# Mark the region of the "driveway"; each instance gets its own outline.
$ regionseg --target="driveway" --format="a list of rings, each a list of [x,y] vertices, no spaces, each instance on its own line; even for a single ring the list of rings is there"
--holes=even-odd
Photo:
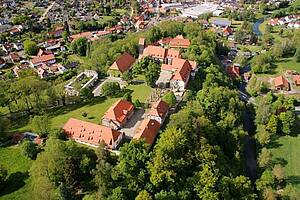
[[[124,132],[127,137],[132,138],[134,135],[136,130],[139,126],[141,122],[144,118],[145,111],[144,109],[135,110],[135,111],[133,115],[130,120],[126,123],[125,127],[120,130],[122,132]]]

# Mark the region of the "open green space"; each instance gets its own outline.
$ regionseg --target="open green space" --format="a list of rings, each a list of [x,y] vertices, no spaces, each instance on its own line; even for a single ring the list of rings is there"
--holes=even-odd
[[[31,180],[29,176],[29,171],[33,161],[29,159],[22,155],[20,147],[16,145],[12,146],[6,147],[0,147],[0,163],[8,170],[9,176],[7,185],[4,189],[0,191],[0,200],[22,200],[31,199],[32,195],[31,194]]]
[[[62,107],[58,109],[56,108],[52,110],[47,111],[47,113],[51,119],[51,124],[52,128],[62,128],[63,124],[67,122],[69,118],[74,118],[94,123],[99,124],[101,123],[101,119],[104,114],[113,103],[120,98],[96,98],[89,103],[85,104],[81,104],[69,105]],[[149,97],[151,93],[151,88],[144,83],[141,84],[129,85],[127,87],[132,93],[132,100],[138,99],[143,104]],[[18,132],[31,131],[32,129],[29,118],[21,120],[23,122],[18,122],[17,126],[13,127],[11,131],[14,132]],[[87,113],[86,117],[83,116],[83,113]]]
[[[300,191],[300,153],[299,149],[300,145],[300,135],[296,136],[298,137],[287,136],[283,136],[276,140],[273,146],[275,147],[271,149],[273,156],[273,161],[276,163],[282,164],[284,166],[284,170],[286,178],[288,184],[290,184],[298,191]]]
[[[133,90],[132,97],[133,102],[134,100],[139,99],[139,101],[143,103],[147,100],[151,93],[151,89],[150,87],[145,84],[147,83],[144,83],[142,84],[129,85],[126,89]]]
[[[296,61],[293,57],[290,58],[285,58],[279,59],[281,60],[276,63],[277,67],[276,70],[276,74],[282,74],[287,70],[292,70],[296,71],[300,73],[300,63]]]

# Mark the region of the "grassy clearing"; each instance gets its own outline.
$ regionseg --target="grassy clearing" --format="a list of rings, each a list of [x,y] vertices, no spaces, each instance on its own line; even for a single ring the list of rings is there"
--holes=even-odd
[[[300,63],[296,61],[293,57],[289,58],[283,58],[278,62],[276,63],[277,67],[276,70],[276,74],[282,74],[287,70],[292,70],[296,71],[300,73]]]
[[[57,109],[48,111],[48,115],[50,116],[51,120],[51,124],[52,128],[60,128],[67,122],[69,118],[74,118],[98,124],[101,124],[101,119],[104,114],[113,103],[120,98],[95,98],[93,101],[87,104],[82,104],[70,105]],[[138,99],[143,104],[149,97],[151,93],[151,88],[146,85],[146,83],[142,83],[144,84],[128,85],[127,88],[132,91],[132,100]],[[32,129],[29,118],[24,118],[19,122],[12,128],[11,132],[19,132],[32,131]],[[82,115],[85,111],[88,114],[87,117],[83,117]]]
[[[15,145],[16,146],[2,147],[0,149],[0,163],[5,166],[9,173],[9,177],[7,185],[0,193],[0,200],[22,200],[31,199],[32,195],[31,194],[31,180],[29,176],[29,170],[31,166],[33,161],[29,160],[29,159],[22,155],[20,147]]]
[[[273,155],[273,159],[275,163],[279,163],[283,165],[284,167],[285,175],[287,179],[287,183],[289,183],[298,191],[300,191],[300,153],[299,149],[300,143],[300,136],[298,135],[297,137],[285,136],[280,137],[276,142],[274,146],[276,146],[275,147],[271,149]]]
[[[139,99],[139,100],[141,103],[145,103],[148,98],[149,97],[151,93],[151,89],[150,87],[145,84],[147,83],[143,83],[143,84],[130,85],[126,88],[132,90],[133,90],[132,97],[133,102],[134,100]]]

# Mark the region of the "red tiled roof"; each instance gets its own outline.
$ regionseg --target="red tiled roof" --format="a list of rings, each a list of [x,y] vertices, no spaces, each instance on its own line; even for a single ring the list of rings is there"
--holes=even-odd
[[[92,37],[92,32],[83,32],[81,33],[72,35],[69,37],[73,40],[76,40],[82,37],[89,39]]]
[[[166,57],[169,58],[180,58],[181,56],[181,55],[180,51],[172,49],[167,49],[167,53]]]
[[[104,126],[91,123],[72,118],[70,118],[66,124],[63,127],[64,132],[71,138],[82,142],[87,143],[94,145],[98,145],[101,141],[104,141],[106,145],[107,145],[110,149],[112,144],[117,140],[121,133],[117,131],[110,128]]]
[[[164,101],[160,99],[159,101],[158,101],[152,106],[150,112],[149,110],[149,115],[156,116],[163,118],[167,115],[169,109],[169,105]]]
[[[169,44],[170,42],[173,38],[169,37],[165,38],[164,38],[158,41],[159,44]]]
[[[149,56],[163,59],[164,58],[166,57],[166,49],[163,48],[163,47],[148,45],[150,46],[148,46],[144,49],[143,56]]]
[[[282,76],[277,76],[279,77],[274,78],[274,83],[275,87],[283,87],[281,86],[285,87],[289,87],[287,86],[289,85],[287,80]]]
[[[230,65],[232,66],[228,66],[226,70],[229,76],[232,76],[230,77],[235,78],[239,76],[240,74],[240,68],[236,66]]]
[[[151,145],[153,144],[156,137],[160,128],[160,123],[155,120],[151,119],[144,119],[139,127],[138,127],[134,136],[133,139],[145,139],[146,143],[150,144]]]
[[[175,71],[175,73],[173,77],[171,78],[174,80],[181,80],[185,82],[188,78],[192,70],[192,67],[189,61],[184,59],[176,58],[174,58],[172,64],[170,65],[163,64],[161,69],[164,70],[171,71]]]
[[[0,58],[0,65],[1,65],[6,63],[4,59]]]
[[[184,39],[182,35],[180,35],[174,38],[170,41],[170,47],[175,48],[189,48],[187,47],[191,44],[190,43],[189,39]]]
[[[122,54],[113,64],[110,68],[112,70],[118,70],[122,73],[123,73],[128,70],[129,70],[132,65],[135,61],[134,57],[129,54],[125,52],[125,53]]]
[[[300,85],[300,75],[293,75],[293,79],[296,85]]]
[[[128,101],[124,100],[125,99],[120,99],[110,107],[104,115],[103,118],[111,120],[117,121],[122,124],[126,119],[127,115],[133,111],[134,107],[134,105]]]
[[[11,53],[10,56],[13,61],[16,62],[20,61],[20,56],[16,53]]]
[[[54,54],[49,54],[51,55],[46,55],[38,57],[36,57],[32,59],[31,60],[32,63],[34,64],[46,62],[52,60],[56,59],[55,58]]]

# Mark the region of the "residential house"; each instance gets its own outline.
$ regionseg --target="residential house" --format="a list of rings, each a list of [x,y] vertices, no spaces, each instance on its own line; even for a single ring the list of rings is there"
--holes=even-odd
[[[190,40],[189,39],[185,39],[182,35],[179,35],[177,36],[171,40],[170,39],[170,44],[169,44],[171,48],[182,48],[186,49],[188,48],[190,44]]]
[[[153,104],[150,110],[147,114],[147,116],[150,120],[151,119],[158,121],[160,124],[164,124],[163,123],[166,118],[168,114],[169,109],[169,105],[164,101],[160,99],[161,100],[159,100]]]
[[[293,75],[293,79],[294,83],[296,86],[300,86],[300,75]]]
[[[144,119],[141,123],[140,125],[135,132],[133,139],[144,139],[147,144],[153,145],[154,142],[158,134],[160,127],[160,123],[157,121],[153,119]]]
[[[10,60],[13,62],[11,63],[16,63],[21,61],[21,59],[19,55],[17,53],[13,52],[14,53],[10,53],[9,58],[10,56]]]
[[[6,61],[0,57],[0,68],[2,68],[6,65]]]
[[[64,27],[59,27],[55,28],[55,29],[56,30],[48,32],[48,36],[56,38],[62,37],[62,35],[64,31]]]
[[[17,49],[15,50],[19,51],[23,50],[23,44],[20,42],[15,42],[17,43],[12,43],[14,49]]]
[[[22,71],[30,69],[29,64],[30,63],[23,63],[19,66],[15,66],[13,69],[14,74],[17,78],[20,77],[20,72],[22,72]]]
[[[288,91],[289,89],[289,83],[287,79],[282,76],[277,76],[279,77],[274,78],[274,86],[276,90],[283,90]]]
[[[130,102],[123,99],[120,99],[111,106],[104,115],[102,119],[102,124],[105,126],[115,129],[119,129],[124,126],[127,122],[132,116],[134,112],[134,105]]]
[[[227,66],[226,71],[228,75],[232,78],[238,78],[240,75],[240,67],[235,65],[229,65],[231,66]]]
[[[223,36],[227,36],[231,35],[233,31],[232,30],[229,26],[226,26],[223,30]]]
[[[9,54],[12,50],[13,52],[13,48],[14,48],[12,43],[4,43],[2,46],[2,50],[7,54]]]
[[[33,68],[37,68],[39,66],[43,64],[54,64],[56,61],[54,54],[49,54],[47,55],[37,56],[30,60],[30,63]]]
[[[122,140],[123,136],[123,134],[119,132],[118,131],[104,126],[87,122],[72,118],[70,118],[67,123],[63,126],[64,133],[71,139],[75,140],[76,142],[94,147],[98,147],[101,142],[105,142],[106,148],[112,149],[116,149],[119,144]]]
[[[111,76],[119,76],[119,78],[122,74],[130,69],[135,61],[134,57],[128,53],[126,52],[125,52],[112,64],[108,71],[108,72],[110,75]]]

